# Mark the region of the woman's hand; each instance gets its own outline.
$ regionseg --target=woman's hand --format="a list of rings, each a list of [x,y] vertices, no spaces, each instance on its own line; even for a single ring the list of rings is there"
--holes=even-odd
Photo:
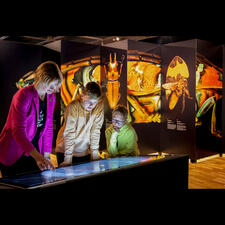
[[[34,149],[30,152],[29,153],[35,160],[38,166],[41,171],[45,170],[50,169],[55,171],[55,168],[53,164],[43,156],[35,149]]]

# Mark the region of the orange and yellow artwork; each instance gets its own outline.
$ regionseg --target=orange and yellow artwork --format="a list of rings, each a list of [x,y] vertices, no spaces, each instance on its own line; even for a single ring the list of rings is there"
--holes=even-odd
[[[121,96],[119,91],[120,85],[119,79],[121,75],[122,63],[120,66],[120,70],[118,70],[118,62],[116,57],[116,52],[114,53],[114,57],[112,60],[112,55],[110,52],[108,66],[104,65],[104,70],[106,75],[107,83],[107,90],[106,94],[109,105],[111,109],[114,109],[117,105],[119,101]]]
[[[171,61],[167,69],[166,77],[166,81],[165,82],[162,86],[165,90],[166,98],[170,110],[173,110],[177,104],[179,99],[182,98],[182,106],[181,113],[183,113],[185,109],[185,101],[186,97],[190,99],[192,99],[190,95],[188,86],[189,72],[188,67],[185,61],[179,56],[175,56]]]
[[[85,84],[91,81],[94,81],[100,84],[101,83],[100,62],[100,57],[98,56],[93,56],[91,57],[85,58],[61,65],[61,70],[64,76],[63,77],[63,81],[62,83],[60,92],[62,101],[63,101],[64,106],[66,106],[73,100],[78,96],[81,91],[81,87],[87,85]]]
[[[204,123],[207,123],[209,128],[212,135],[217,137],[222,138],[222,131],[217,128],[217,124],[221,123],[221,118],[216,118],[216,109],[218,102],[222,97],[222,78],[223,80],[222,74],[223,70],[219,67],[215,65],[203,56],[204,55],[197,54],[196,73],[196,102],[195,106],[196,116],[196,126],[201,126],[203,122],[202,120],[202,116],[207,113],[211,113],[211,121],[204,121]]]
[[[132,54],[128,55],[127,70],[127,100],[129,116],[129,120],[135,123],[150,123],[152,122],[157,123],[161,123],[161,116],[159,112],[161,102],[160,98],[161,92],[161,67],[158,60],[155,62],[147,53],[139,52],[141,54],[145,54],[145,62],[139,56]]]

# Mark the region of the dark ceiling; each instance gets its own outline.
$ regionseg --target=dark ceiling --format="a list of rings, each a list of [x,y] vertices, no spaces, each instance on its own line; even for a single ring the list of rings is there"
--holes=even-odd
[[[0,36],[0,39],[3,40],[20,42],[43,45],[56,41],[61,40],[70,40],[78,42],[86,43],[91,44],[97,44],[101,45],[110,43],[116,41],[128,39],[133,40],[140,41],[145,40],[150,38],[154,38],[157,36]]]
[[[215,38],[214,36],[198,36],[191,35],[187,36],[0,36],[0,40],[12,41],[39,45],[44,45],[42,46],[48,45],[52,43],[55,43],[61,40],[70,40],[83,43],[101,45],[105,45],[116,41],[125,40],[132,40],[152,43],[163,44],[180,41],[192,39],[196,39],[195,38],[212,42],[216,44],[225,44],[225,37],[219,37]]]

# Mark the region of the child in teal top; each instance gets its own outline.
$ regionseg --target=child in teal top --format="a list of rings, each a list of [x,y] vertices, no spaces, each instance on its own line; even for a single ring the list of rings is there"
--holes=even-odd
[[[123,105],[118,105],[114,111],[112,113],[112,124],[106,129],[105,134],[106,138],[107,150],[109,154],[110,157],[123,156],[131,156],[129,155],[135,156],[140,155],[140,154],[137,143],[138,139],[137,135],[134,129],[131,125],[127,120],[128,114],[126,107],[122,106]]]

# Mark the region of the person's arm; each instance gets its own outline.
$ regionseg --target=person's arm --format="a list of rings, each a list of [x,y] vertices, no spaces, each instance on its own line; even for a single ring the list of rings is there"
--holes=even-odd
[[[33,99],[33,95],[29,93],[26,92],[26,90],[23,90],[19,92],[13,97],[12,103],[11,110],[13,110],[13,117],[11,122],[12,126],[12,134],[18,145],[22,148],[25,153],[29,153],[31,150],[35,148],[29,139],[28,139],[26,130],[27,130],[28,123],[27,116],[29,113],[30,106]]]
[[[102,104],[99,105],[98,113],[96,117],[93,122],[92,129],[91,127],[90,142],[90,147],[93,161],[99,158],[99,154],[98,156],[99,150],[99,145],[101,130],[102,124],[103,126],[104,118],[104,105]]]
[[[35,149],[31,150],[29,153],[35,160],[37,164],[40,169],[40,170],[44,171],[42,170],[52,169],[50,170],[55,170],[55,168],[53,164],[42,155]]]
[[[106,130],[105,134],[106,138],[107,150],[111,156],[116,156],[117,152],[118,152],[117,143],[117,138],[119,133],[112,128],[112,126],[111,126],[107,129]]]
[[[46,112],[46,126],[45,131],[42,137],[42,148],[44,153],[44,157],[47,158],[49,158],[52,151],[53,133],[53,118],[55,102],[55,94],[53,94],[47,97],[52,100],[47,102],[48,106]]]
[[[64,161],[60,166],[72,165],[72,157],[75,144],[75,134],[76,124],[78,119],[76,114],[77,113],[73,112],[73,105],[69,104],[66,109],[64,116],[65,125],[65,129],[63,134],[64,138],[64,144],[65,148],[64,157]]]
[[[110,137],[111,137],[112,129],[110,126],[105,130],[106,146],[108,152]]]

